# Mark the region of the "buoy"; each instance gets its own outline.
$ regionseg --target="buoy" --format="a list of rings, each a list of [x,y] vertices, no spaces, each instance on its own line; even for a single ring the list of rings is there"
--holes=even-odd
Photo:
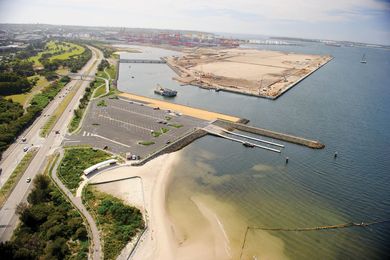
[[[286,165],[287,163],[288,165],[289,157],[286,157],[285,161]]]
[[[337,158],[338,154],[337,150],[334,155],[334,158]]]

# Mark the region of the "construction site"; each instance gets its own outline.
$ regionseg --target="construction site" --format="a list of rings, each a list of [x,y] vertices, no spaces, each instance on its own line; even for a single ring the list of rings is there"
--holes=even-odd
[[[164,57],[164,59],[171,68],[175,71],[177,75],[174,79],[185,85],[194,85],[202,88],[226,91],[267,98],[272,99],[276,99],[299,82],[324,65],[333,58],[328,55],[317,55],[290,53],[266,50],[242,49],[219,49],[201,48],[186,52],[181,56]]]

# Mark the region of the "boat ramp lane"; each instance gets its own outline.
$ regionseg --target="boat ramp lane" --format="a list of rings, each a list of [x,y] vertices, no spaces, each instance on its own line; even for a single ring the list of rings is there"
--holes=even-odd
[[[255,143],[247,142],[247,141],[225,135],[222,133],[232,134],[232,132],[226,130],[220,127],[211,124],[207,126],[202,129],[212,135],[227,139],[233,141],[241,143],[246,147],[250,147],[251,148],[255,147],[259,148],[278,153],[281,153],[281,150],[276,149],[266,146],[260,145]],[[254,140],[259,142],[264,140],[253,138],[250,140]],[[241,135],[240,136],[245,138],[250,139],[249,136]],[[272,143],[272,145],[275,145],[281,147],[283,146],[275,143]]]
[[[230,122],[222,119],[218,119],[213,122],[212,125],[217,126],[222,128],[226,131],[235,129],[241,131],[246,132],[279,140],[300,145],[306,146],[313,149],[324,149],[325,145],[318,141],[295,136],[278,132],[256,127],[234,122]],[[235,135],[239,135],[236,132]]]

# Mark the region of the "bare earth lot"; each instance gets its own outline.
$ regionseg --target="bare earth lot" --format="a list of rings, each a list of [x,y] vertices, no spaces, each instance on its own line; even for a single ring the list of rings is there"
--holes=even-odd
[[[181,82],[202,87],[228,91],[274,99],[282,94],[301,80],[306,77],[331,60],[331,56],[310,55],[306,54],[288,53],[276,51],[244,49],[226,49],[222,50],[210,49],[199,49],[180,57],[166,57],[168,64],[179,75],[176,79]]]

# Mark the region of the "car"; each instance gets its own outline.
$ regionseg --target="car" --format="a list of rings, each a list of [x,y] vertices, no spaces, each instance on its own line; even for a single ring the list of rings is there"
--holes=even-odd
[[[26,140],[26,137],[24,137],[20,140],[22,140],[22,142],[26,142],[27,138]]]
[[[31,181],[31,178],[27,178],[26,181],[28,183],[32,182]]]
[[[153,110],[160,110],[160,108],[158,107],[154,107]]]
[[[55,134],[60,134],[60,132],[61,131],[57,130],[56,129]]]
[[[29,147],[24,147],[23,150],[25,152],[27,152],[29,149]]]

